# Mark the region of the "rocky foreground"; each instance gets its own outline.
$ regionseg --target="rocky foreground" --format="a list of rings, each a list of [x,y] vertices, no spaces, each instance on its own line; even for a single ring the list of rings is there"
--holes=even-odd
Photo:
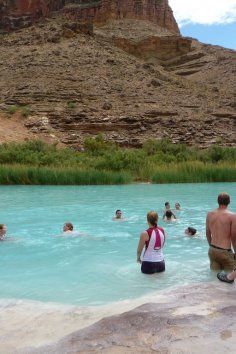
[[[29,312],[29,305],[19,302],[14,305],[10,303],[1,308],[1,316],[0,320],[1,336],[0,352],[5,354],[12,353],[36,354],[67,353],[150,353],[154,352],[166,354],[171,353],[235,353],[236,343],[236,309],[235,300],[236,290],[235,285],[224,284],[219,282],[204,284],[199,284],[173,289],[167,292],[162,292],[145,299],[140,299],[129,302],[119,303],[109,307],[80,310],[74,307],[57,307],[49,304],[41,305],[33,303]],[[97,322],[101,317],[105,317]]]

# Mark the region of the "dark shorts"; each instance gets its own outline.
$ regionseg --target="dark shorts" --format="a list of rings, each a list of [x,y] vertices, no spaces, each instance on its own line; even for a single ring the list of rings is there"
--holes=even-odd
[[[158,262],[153,262],[143,261],[141,267],[142,274],[143,273],[148,274],[152,274],[161,272],[165,271],[165,263],[164,261]]]

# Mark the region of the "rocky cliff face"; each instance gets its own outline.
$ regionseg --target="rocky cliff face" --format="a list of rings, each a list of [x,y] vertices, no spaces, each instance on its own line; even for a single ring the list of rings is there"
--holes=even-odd
[[[118,19],[127,18],[147,20],[151,21],[175,33],[179,33],[179,29],[167,0],[102,0],[98,1],[84,0],[0,0],[0,26],[8,30],[26,26],[32,23],[35,19],[47,16],[53,11],[61,9],[66,17],[70,19],[87,21],[104,22],[110,19]]]
[[[90,18],[97,22],[103,22],[109,19],[121,19],[128,18],[133,19],[148,20],[157,24],[162,27],[166,28],[174,33],[179,33],[179,29],[167,0],[110,0],[94,1],[74,0],[73,2],[74,6],[66,6],[63,11],[69,17],[75,19],[88,19]],[[71,4],[71,1],[67,2]]]
[[[7,30],[11,30],[27,26],[31,24],[35,20],[41,17],[45,17],[49,15],[51,11],[61,9],[64,5],[66,0],[0,0],[0,28],[3,28]]]

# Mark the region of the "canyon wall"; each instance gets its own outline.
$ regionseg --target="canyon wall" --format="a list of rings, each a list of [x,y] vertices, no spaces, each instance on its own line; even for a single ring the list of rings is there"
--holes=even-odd
[[[62,8],[65,4],[65,0],[0,0],[0,28],[4,28],[6,30],[13,30],[18,28],[25,27],[33,23],[37,19],[44,17],[49,16],[50,12],[54,10],[58,10]]]
[[[104,22],[110,19],[119,19],[126,18],[148,20],[153,22],[169,30],[174,33],[179,33],[179,29],[167,0],[82,0],[0,0],[0,27],[9,30],[27,26],[40,17],[47,17],[52,11],[61,10],[65,17],[72,20],[80,20],[87,21]]]

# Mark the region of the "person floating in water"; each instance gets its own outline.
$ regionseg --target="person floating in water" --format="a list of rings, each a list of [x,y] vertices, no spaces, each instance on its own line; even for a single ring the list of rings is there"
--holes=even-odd
[[[227,274],[223,272],[219,272],[217,275],[217,277],[220,281],[228,283],[234,283],[234,281],[236,278],[236,267],[231,273]]]
[[[116,209],[115,215],[116,216],[111,219],[113,220],[116,221],[114,220],[124,221],[125,219],[123,216],[122,211],[118,209],[117,211]]]
[[[155,211],[150,211],[147,215],[147,221],[149,228],[145,231],[141,233],[139,242],[137,250],[137,262],[141,264],[141,272],[147,274],[151,274],[165,271],[165,264],[163,252],[163,248],[165,243],[165,233],[163,228],[157,226],[158,220],[158,215]],[[145,246],[145,250],[141,261],[141,254]]]
[[[180,203],[176,202],[175,205],[175,210],[181,210],[180,205]]]
[[[68,234],[73,233],[74,228],[72,223],[68,222],[64,224],[63,227],[63,233],[67,233]]]
[[[171,222],[176,221],[176,217],[174,213],[170,210],[167,210],[165,213],[164,217],[164,221],[167,222]]]
[[[192,227],[189,227],[185,230],[185,234],[188,236],[195,236],[197,232],[197,230],[196,229]]]
[[[234,254],[231,249],[231,242],[235,252],[236,250],[236,214],[232,213],[227,209],[230,202],[230,196],[226,193],[221,193],[218,197],[218,201],[219,207],[215,210],[212,211],[207,214],[206,223],[206,235],[209,246],[209,251],[208,253],[210,261],[210,268],[213,270],[233,270],[236,266],[235,253]]]
[[[6,237],[7,228],[5,224],[0,224],[0,241],[4,241],[4,240]]]

